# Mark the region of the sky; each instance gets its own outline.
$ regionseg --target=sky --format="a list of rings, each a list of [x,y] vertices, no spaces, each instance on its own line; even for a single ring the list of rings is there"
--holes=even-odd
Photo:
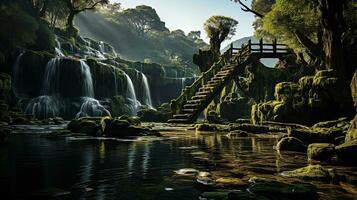
[[[204,32],[203,27],[204,22],[212,15],[221,15],[233,18],[239,22],[236,34],[231,40],[226,41],[222,44],[222,48],[231,42],[237,39],[248,36],[252,36],[254,31],[252,25],[254,18],[254,14],[243,12],[238,4],[229,0],[111,0],[111,2],[120,2],[123,8],[132,8],[138,5],[147,5],[152,7],[156,10],[162,21],[166,22],[166,26],[171,30],[182,29],[186,34],[190,31],[195,30],[200,30],[202,33],[202,38],[208,43],[208,38]],[[247,5],[251,5],[251,0],[245,0]]]

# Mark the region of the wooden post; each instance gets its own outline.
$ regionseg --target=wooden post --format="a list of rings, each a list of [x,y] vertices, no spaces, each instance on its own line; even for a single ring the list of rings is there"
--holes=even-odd
[[[230,58],[229,58],[230,60],[233,56],[233,41],[230,45]]]
[[[261,37],[260,42],[260,52],[263,53],[263,39]]]
[[[277,52],[277,41],[276,37],[273,41],[273,53],[276,54]]]
[[[252,49],[251,46],[251,39],[248,40],[248,45],[249,53],[250,53]]]

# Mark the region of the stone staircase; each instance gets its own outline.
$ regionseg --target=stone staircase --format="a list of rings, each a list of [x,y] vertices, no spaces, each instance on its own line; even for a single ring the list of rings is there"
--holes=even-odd
[[[277,45],[283,45],[281,44],[277,44],[276,41],[272,44],[265,44],[269,48],[265,48],[262,40],[257,44],[252,44],[249,40],[248,44],[244,45],[240,48],[233,48],[233,45],[223,54],[218,62],[214,63],[210,69],[205,72],[191,85],[184,88],[181,94],[178,98],[171,101],[171,107],[173,114],[173,118],[167,121],[170,123],[186,123],[186,124],[195,122],[197,118],[203,111],[222,90],[238,71],[242,69],[251,62],[253,58],[276,57],[288,54],[286,49],[277,48]],[[254,49],[253,46],[258,46],[258,49]]]

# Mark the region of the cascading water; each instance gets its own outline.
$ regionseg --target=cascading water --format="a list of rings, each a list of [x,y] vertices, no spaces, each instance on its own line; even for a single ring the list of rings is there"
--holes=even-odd
[[[55,47],[56,55],[61,57],[65,56],[62,50],[61,44],[59,40],[57,35],[55,35],[55,39],[56,43],[57,46]]]
[[[132,115],[136,115],[140,105],[142,104],[137,100],[137,99],[135,91],[134,85],[130,77],[125,73],[123,74],[125,75],[127,82],[127,93],[126,91],[127,100],[131,101],[130,102],[131,112]]]
[[[98,100],[88,97],[82,97],[82,100],[83,102],[79,112],[77,113],[76,118],[92,116],[92,117],[111,116],[110,112],[103,106],[102,106]]]
[[[13,82],[13,90],[16,97],[20,99],[24,97],[24,95],[20,93],[21,91],[23,77],[23,73],[21,72],[20,65],[22,57],[23,56],[25,52],[22,52],[17,58],[13,66],[13,70],[12,73],[14,81]]]
[[[25,113],[30,114],[37,117],[41,119],[55,117],[60,116],[61,112],[61,108],[60,99],[56,96],[51,96],[43,95],[45,96],[40,96],[31,100],[26,107],[25,112]]]
[[[80,61],[80,66],[82,77],[84,78],[83,82],[84,84],[84,88],[83,86],[82,91],[84,95],[84,96],[89,97],[94,97],[94,93],[93,84],[91,73],[89,67],[85,61],[81,60]]]
[[[143,73],[141,73],[142,75],[143,92],[143,103],[148,106],[149,106],[149,108],[153,109],[152,101],[151,98],[151,94],[148,80],[145,74]]]

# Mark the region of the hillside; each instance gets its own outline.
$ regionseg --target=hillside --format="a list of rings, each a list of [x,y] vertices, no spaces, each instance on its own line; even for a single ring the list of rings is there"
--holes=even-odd
[[[165,27],[159,30],[150,30],[143,34],[139,34],[137,30],[135,30],[124,20],[114,15],[109,15],[102,12],[86,12],[78,15],[75,20],[75,24],[80,30],[80,36],[87,37],[106,42],[112,45],[122,58],[138,61],[147,62],[153,62],[168,65],[176,65],[189,66],[196,68],[192,62],[192,55],[200,48],[207,46],[200,38],[187,36],[183,31],[179,30],[170,31]],[[96,26],[91,26],[92,22],[96,22]]]

